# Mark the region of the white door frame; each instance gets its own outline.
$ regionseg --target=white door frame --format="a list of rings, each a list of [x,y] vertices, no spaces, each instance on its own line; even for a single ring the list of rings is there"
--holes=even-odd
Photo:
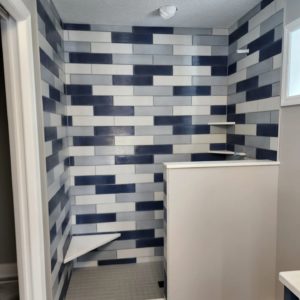
[[[17,257],[20,299],[25,300],[43,300],[50,299],[50,280],[49,261],[47,245],[47,239],[43,217],[44,213],[43,197],[45,193],[42,188],[44,169],[40,162],[39,136],[37,112],[37,101],[32,38],[32,20],[30,12],[22,0],[0,0],[0,2],[12,17],[5,21],[1,21],[6,88],[10,145],[12,177],[16,234]]]

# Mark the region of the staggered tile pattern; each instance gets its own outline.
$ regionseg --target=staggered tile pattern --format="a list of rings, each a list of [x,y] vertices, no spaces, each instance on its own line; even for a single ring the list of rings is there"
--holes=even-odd
[[[40,33],[39,37],[42,87],[42,96],[44,115],[44,124],[46,156],[47,181],[48,185],[48,201],[51,254],[52,289],[53,299],[64,299],[70,277],[71,268],[71,264],[65,265],[62,263],[65,253],[70,241],[71,221],[71,206],[68,194],[68,167],[69,161],[67,153],[68,148],[67,129],[66,100],[64,94],[64,88],[65,76],[64,72],[63,33],[61,25],[61,21],[52,3],[46,0],[38,0],[37,2],[39,29]]]
[[[227,141],[229,150],[234,150],[244,152],[251,158],[277,160],[278,136],[278,128],[280,100],[281,71],[282,59],[283,5],[283,1],[277,0],[264,0],[243,17],[231,28],[229,37],[228,78],[228,121],[234,121],[238,124],[228,131]],[[236,54],[237,49],[244,49],[249,48],[249,54]]]
[[[163,162],[220,159],[224,157],[207,153],[213,149],[226,149],[226,129],[208,125],[209,122],[226,121],[228,36],[227,30],[142,27],[125,28],[89,25],[64,24],[64,30],[67,83],[65,88],[68,104],[68,119],[69,153],[72,164],[70,171],[71,192],[73,204],[73,234],[86,234],[116,232],[121,232],[121,238],[109,245],[96,250],[80,258],[77,262],[76,266],[85,266],[162,260],[163,247]]]

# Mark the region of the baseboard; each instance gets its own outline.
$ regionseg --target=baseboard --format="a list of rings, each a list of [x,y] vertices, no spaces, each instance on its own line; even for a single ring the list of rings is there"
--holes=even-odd
[[[13,264],[0,264],[0,280],[17,277],[17,264],[15,263],[11,263]]]

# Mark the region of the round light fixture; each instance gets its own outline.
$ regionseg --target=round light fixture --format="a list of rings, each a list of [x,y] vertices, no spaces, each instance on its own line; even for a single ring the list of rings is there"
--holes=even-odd
[[[168,5],[170,6],[166,6],[160,7],[159,11],[160,15],[163,19],[167,19],[166,20],[171,18],[175,15],[177,11],[177,7],[173,5]]]

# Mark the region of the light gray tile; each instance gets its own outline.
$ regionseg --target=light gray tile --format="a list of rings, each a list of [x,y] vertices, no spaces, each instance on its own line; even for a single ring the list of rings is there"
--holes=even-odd
[[[281,83],[279,82],[272,84],[272,97],[280,96],[281,92]]]
[[[228,95],[232,95],[232,94],[236,93],[236,84],[231,84],[233,85],[229,85],[228,88]]]
[[[179,27],[175,27],[174,30],[174,34],[194,35],[212,35],[213,31],[211,28],[191,28]]]
[[[273,123],[278,124],[279,122],[279,111],[272,111],[271,114],[271,123]]]
[[[112,156],[85,156],[83,157],[75,157],[75,166],[86,166],[103,165],[110,165],[114,164],[114,157]]]
[[[194,36],[193,39],[193,45],[203,45],[220,46],[224,46],[228,45],[228,36],[220,36],[215,35],[211,36]]]
[[[127,249],[131,249],[135,248],[136,244],[135,240],[121,240],[119,241],[114,241],[108,244],[101,247],[101,252],[102,250],[106,251],[115,250]],[[119,221],[121,221],[120,219]]]
[[[263,22],[261,23],[260,27],[260,31],[261,35],[262,35],[273,29],[279,25],[283,23],[284,10],[283,9],[278,12]]]
[[[163,191],[163,183],[157,182],[159,183],[137,183],[136,186],[136,191],[137,193],[150,192],[156,192]]]
[[[116,259],[117,257],[117,252],[115,251],[103,251],[101,248],[100,251],[92,251],[78,258],[78,260],[79,262],[94,261],[112,259]]]
[[[251,147],[267,149],[270,147],[270,139],[269,137],[255,136],[245,136],[245,145],[247,146],[251,146]]]
[[[192,121],[193,125],[198,125],[207,124],[209,122],[215,122],[224,121],[224,116],[216,115],[207,115],[203,116],[194,116],[192,117]]]
[[[155,55],[154,58],[154,64],[161,65],[191,65],[192,63],[192,58],[191,56],[177,55],[179,56],[161,55]]]
[[[137,222],[136,226],[138,230],[145,229],[158,229],[163,228],[163,220],[144,220],[142,221],[137,221]]]
[[[147,136],[150,135],[150,136],[155,135],[171,135],[172,133],[172,126],[139,126],[135,127],[135,135]]]
[[[94,31],[114,32],[132,32],[132,28],[131,26],[127,26],[109,25],[105,25],[91,24],[91,30]]]
[[[281,69],[276,69],[269,72],[259,75],[259,86],[262,86],[271,84],[282,81],[281,80]]]
[[[215,55],[228,56],[229,52],[229,50],[228,46],[212,46],[211,53],[213,55]]]
[[[117,216],[117,221],[134,221],[149,220],[153,220],[155,216],[153,211],[147,211],[145,212],[141,211],[138,212],[127,212],[117,213],[116,218]],[[135,248],[135,247],[136,246],[132,247]]]
[[[238,20],[237,25],[237,26],[241,26],[243,24],[248,21],[260,12],[260,4],[257,5],[252,9],[248,12],[242,17]]]
[[[191,136],[187,135],[163,135],[159,136],[154,136],[154,144],[187,144],[191,143]]]
[[[97,231],[97,225],[95,224],[82,224],[78,225],[72,225],[72,234],[81,234],[96,233]]]
[[[154,105],[157,106],[165,106],[163,105],[178,106],[182,105],[184,106],[193,104],[192,103],[192,97],[188,96],[179,96],[163,97],[155,96],[154,99]]]
[[[65,41],[64,44],[64,51],[69,52],[84,52],[88,53],[91,52],[91,43],[87,42],[81,42]]]
[[[69,126],[67,130],[68,134],[68,136],[94,136],[94,128],[92,127],[75,127]]]
[[[250,113],[247,113],[246,116],[246,123],[249,124],[267,123],[270,123],[270,116],[271,118],[270,112],[254,112]]]
[[[215,76],[211,77],[209,76],[193,76],[192,81],[193,85],[207,85],[216,86],[220,85],[223,86],[227,85],[227,76]]]
[[[228,96],[228,104],[232,104],[241,103],[246,101],[246,92],[240,92],[242,93],[238,93]]]
[[[276,41],[282,38],[283,38],[283,25],[280,25],[275,28],[274,40]]]
[[[163,256],[164,254],[164,248],[162,247],[156,247],[155,250],[155,256]]]
[[[263,73],[271,71],[273,68],[273,62],[272,58],[267,59],[259,63],[254,65],[247,68],[247,78],[250,78]]]
[[[85,214],[91,214],[96,213],[96,205],[72,205],[72,214],[76,215]]]
[[[110,75],[72,75],[71,74],[70,79],[71,84],[81,84],[100,85],[112,85],[112,76]]]
[[[142,64],[152,64],[153,62],[153,60],[152,55],[141,55],[123,54],[113,54],[113,63],[116,64],[135,64],[133,65]]]
[[[157,163],[174,162],[183,162],[190,161],[191,159],[191,155],[189,154],[176,154],[168,155],[164,154],[154,155],[154,162]]]
[[[164,116],[162,115],[168,116],[169,114],[169,116],[173,114],[173,110],[172,107],[168,106],[165,107],[161,106],[153,106],[151,107],[135,107],[134,110],[136,116]]]
[[[95,194],[95,186],[91,186],[93,185],[89,186],[71,186],[69,190],[69,195],[73,196],[76,195],[91,195]]]
[[[108,157],[108,161],[110,162],[111,160],[111,156],[108,155],[127,155],[134,154],[134,146],[97,146],[96,145],[95,150],[96,155],[104,155]]]
[[[171,96],[173,93],[173,88],[171,87],[152,86],[151,86],[134,86],[134,95],[141,96],[163,96]]]
[[[173,46],[171,45],[139,45],[135,44],[134,46],[133,44],[133,53],[136,54],[153,54],[168,55],[172,55],[173,53]]]
[[[212,86],[211,89],[211,95],[218,96],[226,96],[228,92],[227,90],[227,86]]]
[[[146,165],[137,165],[135,166],[136,172],[137,174],[152,173],[159,173],[163,172],[164,168],[162,164],[153,164],[149,165],[150,164]]]
[[[149,201],[153,201],[154,199],[154,192],[152,191],[150,192],[145,192],[129,193],[117,194],[116,197],[116,201],[119,202],[136,202]]]

